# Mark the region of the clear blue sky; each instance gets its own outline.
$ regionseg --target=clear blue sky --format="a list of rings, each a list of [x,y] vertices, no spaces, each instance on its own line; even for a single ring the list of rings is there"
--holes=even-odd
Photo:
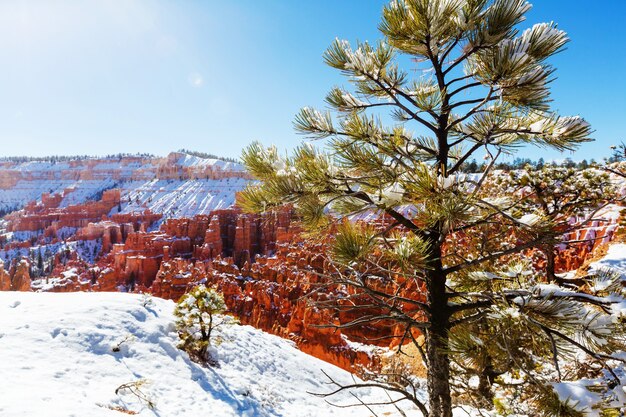
[[[333,84],[346,84],[339,74],[322,63],[321,54],[336,36],[351,41],[378,39],[377,25],[384,0],[326,0],[312,1],[276,0],[198,1],[142,0],[3,0],[0,4],[0,155],[103,154],[122,152],[149,152],[162,155],[181,147],[228,156],[238,156],[243,146],[254,140],[288,149],[303,139],[292,130],[293,117],[302,106],[323,106],[323,97]],[[553,59],[558,78],[553,85],[554,108],[567,115],[580,114],[592,123],[597,141],[586,145],[573,155],[532,148],[521,150],[517,156],[533,158],[600,158],[609,154],[608,146],[626,139],[623,126],[626,114],[626,0],[536,0],[525,25],[553,20],[572,38],[567,50]]]

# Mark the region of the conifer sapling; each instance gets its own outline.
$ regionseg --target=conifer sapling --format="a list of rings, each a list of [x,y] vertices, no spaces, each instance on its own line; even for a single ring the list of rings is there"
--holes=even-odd
[[[176,326],[181,342],[178,346],[187,352],[192,359],[200,363],[214,364],[214,358],[210,358],[208,351],[211,344],[212,331],[224,322],[220,316],[226,311],[226,305],[224,301],[223,295],[213,288],[208,288],[203,285],[199,285],[183,296],[177,304],[173,313],[177,317]]]

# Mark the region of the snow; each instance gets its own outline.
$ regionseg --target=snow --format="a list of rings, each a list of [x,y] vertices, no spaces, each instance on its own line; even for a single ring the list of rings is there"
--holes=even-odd
[[[52,192],[57,193],[62,192],[65,188],[77,185],[80,181],[45,179],[35,179],[31,181],[19,180],[13,187],[5,189],[0,189],[0,209],[7,210],[19,209],[28,202],[40,200],[43,193]]]
[[[626,402],[626,392],[621,384],[612,389],[609,389],[609,393],[605,398],[601,395],[587,388],[596,388],[606,383],[600,378],[595,379],[582,379],[577,381],[556,383],[553,384],[555,391],[561,399],[578,410],[584,412],[584,417],[603,417],[597,407],[601,403],[606,402],[613,407],[622,407]],[[616,373],[623,381],[626,375],[622,367],[615,369]]]
[[[622,243],[617,243],[609,246],[607,253],[604,257],[596,262],[590,264],[590,274],[597,271],[610,270],[620,274],[623,282],[626,282],[626,244]],[[626,300],[619,303],[616,303],[612,306],[613,314],[619,317],[626,317]],[[601,290],[602,282],[599,282],[594,289]]]
[[[243,165],[218,159],[204,158],[183,153],[172,153],[168,160],[169,168],[177,168],[182,173],[182,169],[189,169],[201,178],[209,175],[204,171],[239,173],[223,179],[178,179],[160,180],[156,179],[161,159],[147,159],[143,160],[123,159],[119,160],[103,159],[79,160],[72,163],[32,162],[5,164],[0,169],[3,173],[23,175],[12,187],[0,188],[0,211],[8,212],[20,209],[31,201],[41,201],[42,193],[63,194],[63,198],[59,206],[63,208],[93,200],[98,200],[105,190],[116,188],[121,190],[123,213],[143,212],[148,209],[168,217],[188,217],[231,206],[235,200],[235,193],[242,190],[248,182]],[[114,207],[110,214],[116,214],[118,208]],[[81,179],[87,176],[86,170],[90,179]]]
[[[523,215],[521,218],[518,219],[519,223],[529,226],[533,226],[538,223],[541,219],[537,214],[533,213]]]
[[[230,207],[235,203],[235,194],[243,189],[249,181],[243,178],[230,178],[218,180],[206,179],[184,180],[167,180],[135,181],[120,184],[122,204],[122,213],[132,213],[143,212],[148,209],[155,213],[159,213],[167,217],[192,217],[199,214],[207,214],[214,210]],[[117,207],[113,207],[113,212],[117,214]]]
[[[37,279],[33,280],[31,284],[31,288],[35,291],[42,292],[54,291],[54,290],[67,285],[71,285],[75,282],[70,278],[63,278],[54,277],[50,278]]]
[[[221,160],[217,159],[209,158],[204,158],[192,155],[187,154],[183,154],[177,161],[177,165],[189,167],[208,167],[206,166],[219,167],[221,170],[242,172],[246,170],[243,165],[238,163]]]
[[[595,392],[591,391],[586,387],[597,387],[606,385],[605,378],[585,379],[556,383],[552,385],[560,398],[579,410],[584,411],[586,417],[602,417],[596,406],[608,399],[608,403],[613,406],[623,406],[626,402],[626,391],[625,387],[626,375],[626,368],[623,363],[613,361],[612,366],[621,383],[612,388],[608,388],[608,392],[604,397]],[[607,253],[603,258],[590,264],[589,273],[610,270],[621,274],[622,278],[626,277],[626,244],[616,243],[609,246]],[[626,302],[620,301],[611,306],[613,317],[626,316]],[[582,327],[586,329],[598,325],[601,329],[605,323],[597,322],[596,317],[585,317],[586,324]],[[591,288],[597,291],[603,290],[603,282],[601,281]],[[624,357],[625,352],[617,352],[614,357]],[[603,343],[604,339],[596,339],[595,343]],[[593,296],[578,293],[579,296],[584,295],[592,299]],[[543,289],[548,289],[549,285],[542,285]],[[608,316],[605,320],[611,320]]]
[[[64,208],[69,206],[83,203],[88,200],[93,200],[98,198],[104,190],[108,190],[117,186],[117,182],[110,179],[106,179],[102,180],[97,180],[79,181],[66,188],[68,188],[72,191],[66,194],[61,202],[60,207]]]
[[[322,370],[335,379],[349,384],[353,379],[349,373],[301,352],[290,342],[247,326],[234,325],[222,328],[214,344],[220,367],[204,368],[190,361],[187,355],[177,348],[177,335],[174,327],[173,302],[155,298],[148,304],[141,295],[114,293],[29,293],[1,292],[0,297],[0,370],[0,413],[3,417],[32,416],[68,417],[77,416],[107,417],[122,415],[118,410],[131,410],[142,416],[197,416],[209,413],[213,416],[365,416],[371,414],[361,407],[335,408],[309,392],[322,393],[329,391]],[[144,381],[139,390],[156,405],[154,410],[127,390],[114,391],[122,384]],[[357,391],[364,399],[382,401],[388,398],[381,390],[366,389]],[[354,397],[346,392],[331,399],[340,404],[354,403]],[[405,409],[411,410],[407,403],[402,403]],[[119,352],[112,350],[118,344]]]
[[[603,258],[590,264],[590,272],[599,271],[609,268],[618,272],[626,277],[626,244],[622,243],[617,243],[609,246],[607,253]]]
[[[381,201],[390,206],[397,204],[401,202],[405,192],[404,188],[401,184],[396,182],[390,185],[381,191]]]
[[[600,415],[591,411],[593,405],[602,400],[601,396],[592,392],[585,388],[585,385],[580,381],[577,383],[560,383],[552,384],[559,397],[565,401],[565,402],[579,410],[585,410],[590,412],[594,415]]]

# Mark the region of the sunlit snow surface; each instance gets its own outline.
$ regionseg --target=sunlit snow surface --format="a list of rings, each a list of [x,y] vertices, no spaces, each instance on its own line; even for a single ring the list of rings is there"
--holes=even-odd
[[[249,181],[242,178],[228,178],[217,180],[206,179],[186,180],[155,180],[143,182],[130,182],[119,184],[122,191],[122,213],[142,212],[148,209],[155,213],[160,213],[167,217],[190,217],[201,214],[207,214],[213,210],[226,208],[232,206],[235,202],[235,193],[241,191]],[[117,213],[117,207],[112,210]]]
[[[300,352],[290,342],[247,326],[234,325],[221,331],[216,349],[220,367],[204,368],[190,361],[186,354],[177,349],[177,337],[173,324],[173,302],[154,298],[152,306],[144,307],[141,296],[118,293],[71,293],[65,294],[0,292],[0,417],[24,416],[75,417],[122,416],[113,408],[127,409],[145,416],[177,417],[210,415],[214,417],[229,416],[371,416],[365,408],[336,408],[308,392],[329,392],[322,370],[341,382],[349,383],[353,380],[347,372]],[[139,380],[147,381],[140,390],[157,405],[153,410],[133,395],[123,391],[116,395],[115,390],[121,385]],[[382,401],[388,398],[381,391],[366,389],[357,392],[364,400]],[[351,404],[356,400],[349,392],[331,398],[339,404]],[[116,354],[111,348],[129,337]],[[394,410],[377,408],[382,413]]]

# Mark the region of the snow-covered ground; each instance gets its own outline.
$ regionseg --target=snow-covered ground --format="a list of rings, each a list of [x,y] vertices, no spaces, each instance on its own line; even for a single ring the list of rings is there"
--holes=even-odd
[[[626,278],[626,244],[622,243],[617,243],[609,246],[608,250],[605,256],[590,265],[591,271],[596,271],[608,268],[622,274],[625,280]]]
[[[142,416],[172,417],[209,415],[215,417],[240,416],[258,417],[271,416],[369,416],[373,415],[362,407],[335,408],[309,392],[329,392],[322,370],[338,380],[348,383],[352,381],[350,373],[300,352],[290,342],[247,326],[232,325],[221,330],[216,348],[219,367],[204,368],[190,361],[187,355],[177,348],[177,335],[174,327],[173,302],[154,298],[151,305],[145,306],[142,296],[117,293],[71,293],[65,294],[0,292],[0,416],[95,417],[124,415],[118,410],[128,410]],[[383,401],[388,398],[382,391],[360,390],[359,395],[366,399]],[[351,404],[356,400],[349,392],[331,398],[338,404]],[[141,400],[127,389],[118,389],[123,384],[137,384],[145,399]],[[153,402],[155,407],[151,410],[146,400]],[[117,345],[121,345],[118,353],[112,350]]]

